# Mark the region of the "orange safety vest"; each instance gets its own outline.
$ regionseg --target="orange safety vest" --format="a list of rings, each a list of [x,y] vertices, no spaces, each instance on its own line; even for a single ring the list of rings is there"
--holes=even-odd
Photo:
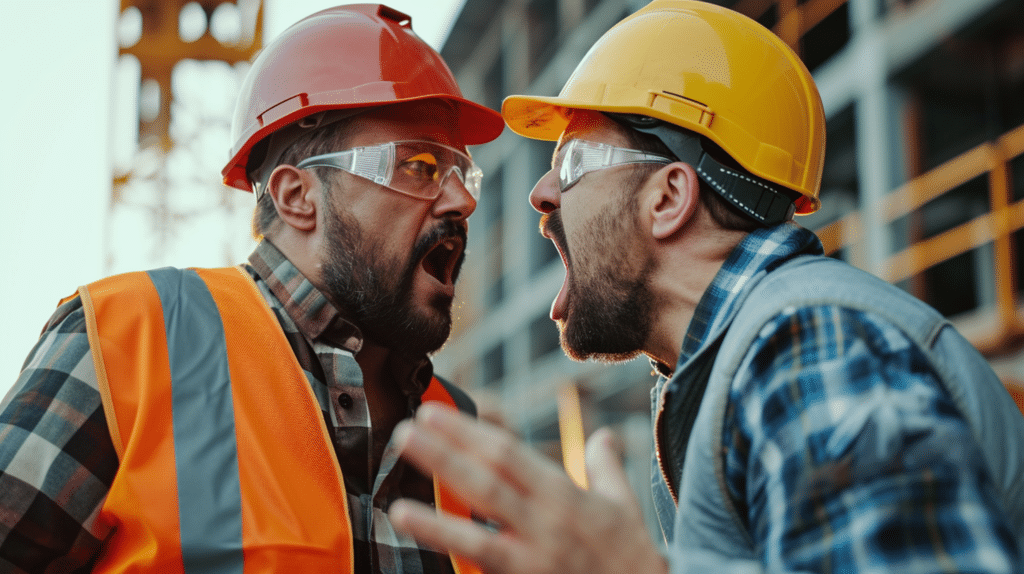
[[[353,541],[343,478],[317,400],[276,319],[249,276],[241,268],[165,269],[112,276],[79,289],[108,428],[119,459],[119,468],[97,519],[113,528],[96,566],[96,572],[353,572]],[[452,514],[469,517],[469,509],[435,480],[436,507]],[[451,395],[435,377],[422,399],[455,405]],[[479,571],[472,563],[452,555],[455,572],[467,574]]]

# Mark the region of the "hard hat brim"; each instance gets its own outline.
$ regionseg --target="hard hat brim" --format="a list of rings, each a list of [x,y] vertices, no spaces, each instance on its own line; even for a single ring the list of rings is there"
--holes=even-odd
[[[509,129],[518,135],[532,139],[548,141],[557,141],[568,124],[572,110],[580,109],[609,111],[606,105],[594,105],[558,97],[540,97],[517,95],[510,95],[502,103],[501,115]],[[646,113],[638,110],[631,113]]]

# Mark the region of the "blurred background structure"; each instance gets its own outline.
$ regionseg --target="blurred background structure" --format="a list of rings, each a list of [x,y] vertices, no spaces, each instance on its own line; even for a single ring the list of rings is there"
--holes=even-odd
[[[713,3],[733,8],[763,23],[794,48],[817,79],[827,115],[827,153],[820,212],[796,221],[818,232],[830,254],[891,281],[938,308],[988,357],[1021,406],[1024,375],[1024,154],[1024,0],[720,0]],[[617,366],[571,363],[560,350],[556,328],[546,315],[565,273],[555,248],[537,232],[538,217],[526,200],[532,185],[550,166],[553,143],[525,140],[506,130],[502,137],[473,151],[485,174],[485,192],[471,224],[470,254],[459,292],[462,301],[453,337],[438,358],[438,369],[476,394],[490,414],[571,467],[579,462],[583,437],[602,425],[615,426],[626,439],[629,476],[649,506],[651,367],[644,358]],[[640,0],[467,0],[442,51],[468,97],[497,109],[507,94],[556,95],[590,45],[610,26],[647,3]]]
[[[117,150],[129,150],[127,155],[114,155],[113,178],[104,232],[104,265],[109,273],[145,268],[147,263],[164,260],[171,251],[191,243],[184,238],[202,238],[205,250],[228,265],[243,260],[254,243],[244,232],[252,213],[253,198],[220,184],[216,177],[223,163],[225,142],[230,142],[231,111],[245,72],[261,46],[263,14],[261,0],[121,0],[116,30],[119,52],[114,74],[116,88],[114,117],[122,129],[111,134]],[[135,126],[122,120],[135,118]]]
[[[0,0],[9,5],[0,32],[6,42],[31,27],[32,46],[5,51],[0,74],[12,81],[3,102],[8,127],[0,139],[0,172],[5,173],[7,218],[0,241],[10,273],[1,293],[0,396],[6,391],[58,298],[105,274],[169,265],[214,266],[242,262],[254,246],[248,232],[253,197],[220,185],[219,173],[227,154],[231,109],[244,71],[261,44],[304,15],[343,0],[108,0],[104,3]],[[1024,0],[719,0],[765,24],[796,49],[818,81],[828,118],[827,153],[820,212],[797,221],[818,232],[831,254],[889,280],[938,308],[985,354],[1022,406],[1024,369]],[[469,251],[458,294],[453,338],[437,357],[437,370],[476,396],[484,415],[523,436],[579,475],[583,438],[602,424],[613,426],[625,437],[629,475],[649,511],[651,367],[644,358],[616,366],[571,362],[562,354],[548,311],[565,273],[553,244],[537,232],[538,217],[526,200],[533,183],[549,168],[554,144],[523,139],[507,131],[496,141],[472,150],[485,175],[483,196],[472,219]],[[647,3],[643,0],[397,0],[389,4],[412,15],[414,29],[441,51],[468,97],[496,109],[508,93],[555,95],[593,42],[610,26]],[[104,57],[113,63],[97,72],[88,67]],[[40,78],[53,80],[46,88],[32,89]]]

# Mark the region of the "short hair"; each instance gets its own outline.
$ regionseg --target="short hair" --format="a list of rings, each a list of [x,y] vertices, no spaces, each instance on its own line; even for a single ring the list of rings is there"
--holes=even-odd
[[[280,165],[295,165],[306,158],[331,152],[344,147],[346,139],[349,122],[344,119],[314,129],[298,138],[282,152],[277,165],[265,168],[271,170]],[[281,222],[273,201],[265,191],[255,206],[252,221],[252,235],[257,241],[272,231]],[[326,170],[331,168],[313,167],[311,169],[325,188],[332,184]]]

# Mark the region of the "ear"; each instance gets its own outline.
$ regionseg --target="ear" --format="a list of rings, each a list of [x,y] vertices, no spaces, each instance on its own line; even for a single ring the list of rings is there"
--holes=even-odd
[[[699,188],[698,177],[692,166],[683,162],[674,162],[656,173],[649,181],[653,186],[648,202],[652,236],[657,239],[667,239],[685,226],[693,216],[699,202]]]
[[[270,175],[267,185],[267,193],[270,194],[280,218],[284,223],[300,231],[311,231],[316,228],[317,220],[317,208],[320,195],[318,188],[319,180],[312,174],[305,170],[301,170],[290,165],[278,165]]]

